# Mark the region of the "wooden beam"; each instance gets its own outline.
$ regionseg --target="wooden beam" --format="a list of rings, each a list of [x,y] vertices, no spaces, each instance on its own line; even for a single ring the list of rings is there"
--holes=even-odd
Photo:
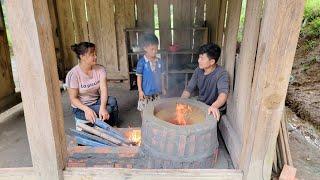
[[[91,179],[89,178],[97,179],[102,178],[107,179],[111,178],[118,177],[118,179],[128,179],[132,180],[147,179],[163,180],[168,179],[166,180],[177,179],[190,179],[194,180],[198,179],[223,180],[238,180],[242,179],[242,172],[238,170],[222,169],[135,169],[113,168],[67,168],[64,172],[65,180],[75,180],[80,179],[86,177],[85,179]]]
[[[147,179],[163,180],[180,179],[190,179],[195,180],[199,179],[218,180],[242,180],[242,173],[240,170],[226,169],[137,169],[115,168],[67,168],[64,172],[64,180],[76,180],[80,179],[84,180],[111,179],[128,179],[132,180]],[[35,179],[36,177],[35,173],[32,168],[0,168],[0,180],[24,180]]]
[[[255,60],[257,48],[259,34],[260,28],[261,15],[263,2],[262,0],[247,0],[245,21],[244,26],[244,32],[239,58],[238,65],[236,70],[235,81],[235,86],[233,95],[232,99],[234,110],[234,116],[232,120],[234,127],[238,129],[239,135],[250,136],[249,132],[247,131],[244,132],[244,128],[246,117],[246,113],[247,115],[250,107],[246,105],[250,100],[251,91]],[[241,137],[240,141],[243,142],[244,137]]]
[[[0,180],[31,180],[37,179],[37,176],[34,170],[34,168],[30,167],[22,167],[20,168],[0,168]]]
[[[34,170],[38,179],[63,179],[63,175],[62,171],[65,167],[66,149],[66,143],[65,138],[63,117],[57,70],[56,58],[54,48],[48,5],[46,0],[27,0],[23,1],[14,0],[6,2],[9,24],[12,34],[14,51],[18,64],[18,72],[20,81],[27,132],[31,153]]]
[[[250,135],[246,137],[241,154],[240,168],[244,171],[245,179],[270,179],[276,141],[277,136],[283,111],[288,84],[297,44],[304,8],[304,0],[294,0],[290,1],[284,0],[272,0],[268,1],[264,1],[264,10],[259,38],[253,82],[249,106],[250,108],[249,117],[245,122],[245,128]]]
[[[226,115],[223,115],[218,125],[219,125],[219,129],[220,131],[227,148],[233,163],[234,168],[235,167],[238,167],[242,145],[239,137],[236,132],[233,128],[231,124],[230,125],[230,120],[228,120]]]

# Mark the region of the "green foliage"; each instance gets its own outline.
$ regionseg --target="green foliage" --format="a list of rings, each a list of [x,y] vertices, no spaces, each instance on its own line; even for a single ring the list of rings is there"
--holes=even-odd
[[[307,0],[305,5],[304,16],[304,20],[306,20],[306,21],[310,22],[319,17],[320,17],[320,0]]]
[[[303,21],[301,32],[302,37],[309,39],[320,37],[320,0],[307,0],[305,6]]]
[[[302,37],[307,37],[309,39],[316,38],[320,37],[320,17],[318,17],[314,19],[302,28],[301,33],[304,36]]]

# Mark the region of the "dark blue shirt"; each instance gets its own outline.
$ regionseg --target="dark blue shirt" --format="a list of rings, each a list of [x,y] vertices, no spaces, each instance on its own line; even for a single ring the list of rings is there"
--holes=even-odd
[[[218,64],[214,71],[206,75],[204,74],[204,70],[197,68],[194,72],[191,79],[188,84],[186,90],[191,93],[197,88],[198,88],[199,92],[198,100],[205,103],[211,107],[212,103],[216,101],[220,93],[224,93],[228,94],[229,92],[229,77],[227,71],[220,66]],[[220,108],[220,110],[224,110],[225,109],[225,105]]]
[[[137,76],[142,76],[142,89],[145,95],[148,96],[161,93],[161,76],[164,71],[164,65],[162,61],[160,59],[156,60],[155,70],[153,71],[152,71],[150,63],[150,62],[145,56],[141,58],[140,58],[137,64],[136,73]]]

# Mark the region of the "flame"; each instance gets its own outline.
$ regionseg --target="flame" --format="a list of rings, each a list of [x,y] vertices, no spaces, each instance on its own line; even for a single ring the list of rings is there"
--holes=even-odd
[[[177,103],[176,108],[176,117],[173,121],[174,124],[181,125],[187,125],[187,122],[186,117],[192,112],[192,108],[188,105]]]
[[[129,140],[130,141],[139,146],[140,146],[141,142],[141,130],[135,129],[133,130],[128,131],[127,136]]]

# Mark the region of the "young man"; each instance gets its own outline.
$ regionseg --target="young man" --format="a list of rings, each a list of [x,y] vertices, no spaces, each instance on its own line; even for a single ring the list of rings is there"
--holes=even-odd
[[[224,114],[226,110],[226,105],[225,105],[229,91],[229,80],[228,73],[220,66],[216,64],[221,54],[221,50],[219,46],[213,43],[209,43],[200,47],[199,52],[199,60],[198,58],[199,67],[195,70],[191,79],[188,84],[187,88],[186,88],[181,96],[183,98],[189,98],[192,92],[197,88],[199,89],[199,93],[198,100],[205,103],[210,106],[208,109],[208,114],[212,114],[218,121],[220,118],[220,114]]]

